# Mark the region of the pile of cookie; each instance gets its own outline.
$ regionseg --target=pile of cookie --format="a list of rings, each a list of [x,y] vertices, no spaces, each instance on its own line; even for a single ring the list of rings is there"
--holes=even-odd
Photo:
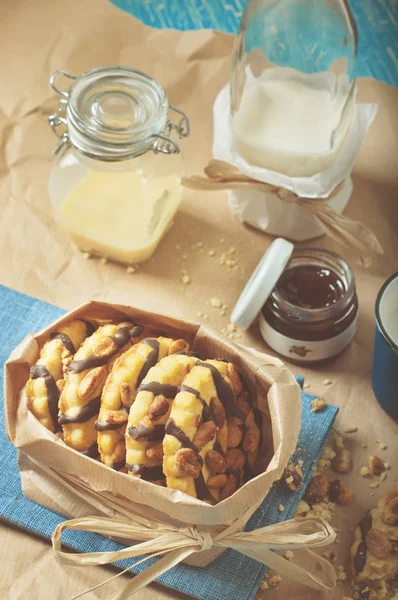
[[[210,503],[226,499],[253,476],[260,439],[260,419],[241,376],[231,362],[219,359],[202,359],[192,352],[187,341],[162,336],[147,337],[143,327],[128,321],[103,324],[74,320],[59,328],[42,347],[38,361],[32,368],[26,389],[28,408],[45,427],[61,437],[66,445],[112,468],[156,484],[165,485]]]

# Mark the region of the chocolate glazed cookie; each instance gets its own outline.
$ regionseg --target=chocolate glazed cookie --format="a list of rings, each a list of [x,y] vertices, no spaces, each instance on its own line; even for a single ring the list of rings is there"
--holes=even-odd
[[[137,395],[134,402],[131,406],[126,434],[126,457],[127,467],[130,475],[153,482],[164,483],[164,476],[162,468],[163,456],[162,441],[165,434],[165,425],[168,419],[172,405],[180,384],[195,362],[195,358],[187,354],[175,353],[165,357],[155,366],[151,368],[138,389]],[[172,345],[169,352],[173,351]]]
[[[384,600],[393,596],[394,585],[398,590],[398,486],[394,486],[379,502],[360,522],[355,532],[355,540],[351,550],[353,582],[357,597],[363,600]]]
[[[58,420],[58,413],[60,393],[64,383],[64,373],[67,366],[73,359],[74,355],[85,339],[91,333],[91,325],[80,320],[74,320],[53,332],[42,348],[37,363],[31,368],[30,377],[26,388],[28,408],[34,415],[46,428],[55,433],[61,430]]]
[[[160,360],[175,350],[180,350],[187,345],[183,340],[175,340],[165,337],[157,338],[144,338],[121,355],[116,361],[105,383],[101,399],[101,406],[98,418],[94,425],[98,433],[98,446],[102,462],[108,466],[118,470],[125,466],[126,458],[125,432],[130,408],[136,398],[137,390],[152,367]]]
[[[254,421],[246,428],[247,417],[251,411],[248,395],[243,389],[240,377],[232,363],[220,360],[199,360],[184,380],[174,401],[169,420],[166,425],[166,433],[163,444],[164,454],[163,468],[167,478],[167,486],[187,493],[202,500],[214,502],[225,499],[237,490],[244,482],[244,468],[247,458],[247,451],[243,451],[244,439],[246,446],[249,438],[258,444],[259,440],[259,431]],[[253,431],[256,437],[254,441]]]
[[[117,324],[107,324],[100,327],[89,337],[85,341],[75,355],[73,360],[67,368],[65,376],[65,386],[61,394],[59,405],[60,411],[58,421],[63,430],[65,444],[87,455],[94,457],[98,456],[97,441],[97,432],[95,428],[95,422],[99,412],[102,389],[108,374],[112,367],[117,357],[121,354],[140,338],[142,331],[142,327],[129,322],[124,322]]]

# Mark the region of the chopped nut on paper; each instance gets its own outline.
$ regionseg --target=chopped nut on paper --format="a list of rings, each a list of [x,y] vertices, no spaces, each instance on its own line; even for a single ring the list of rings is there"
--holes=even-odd
[[[350,434],[348,433],[354,433],[358,431],[358,428],[355,426],[351,426],[344,429],[344,433]]]
[[[213,307],[217,308],[221,308],[223,305],[222,301],[217,297],[212,297],[210,300],[210,305]]]
[[[363,477],[367,477],[371,476],[371,474],[368,467],[366,466],[362,466],[360,470],[360,475]]]
[[[352,503],[352,494],[351,490],[347,484],[342,482],[338,478],[329,483],[328,497],[331,501],[341,505],[346,505]]]
[[[293,491],[297,491],[302,485],[303,480],[303,476],[301,466],[297,463],[296,465],[289,463],[285,469],[281,478],[283,483],[287,486],[289,490]]]
[[[384,462],[384,461],[377,456],[373,455],[371,455],[368,460],[370,472],[374,475],[379,475],[385,471],[386,469]]]
[[[336,572],[337,580],[340,582],[346,581],[347,579],[347,574],[344,566],[341,565],[337,567]]]
[[[232,323],[229,323],[226,327],[221,329],[221,332],[229,338],[233,340],[238,339],[241,337],[241,331],[237,326]]]
[[[336,451],[336,455],[332,461],[332,467],[336,472],[341,473],[347,473],[351,470],[352,464],[351,452],[347,449],[338,447]]]
[[[312,400],[311,404],[311,408],[312,412],[318,412],[322,411],[326,408],[326,404],[323,398],[324,397],[319,397]]]

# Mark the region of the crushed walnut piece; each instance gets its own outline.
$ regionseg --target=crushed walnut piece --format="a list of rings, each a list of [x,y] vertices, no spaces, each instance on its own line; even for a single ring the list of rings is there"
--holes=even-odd
[[[208,251],[208,255],[211,257],[215,256],[216,253],[214,249],[212,249]]]
[[[279,512],[284,512],[285,508],[285,506],[281,504],[279,504],[278,509]]]
[[[330,501],[334,502],[338,504],[343,505],[351,504],[352,500],[352,493],[348,485],[342,482],[338,478],[329,483],[328,498],[329,496]]]
[[[377,488],[379,486],[379,482],[375,481],[377,482],[373,482],[369,484],[369,487],[373,489]]]
[[[296,465],[289,463],[285,469],[282,476],[282,480],[289,490],[293,491],[297,491],[301,487],[303,480],[302,470],[300,465],[297,463]]]
[[[132,274],[136,273],[136,268],[133,266],[128,266],[126,270],[126,271],[128,274]]]
[[[330,379],[326,378],[325,378],[322,383],[322,384],[326,386],[331,385],[332,385],[333,382]]]
[[[379,475],[385,471],[385,466],[384,461],[377,456],[373,455],[371,455],[368,460],[370,472],[374,475]]]
[[[185,285],[189,284],[191,281],[190,277],[186,274],[183,274],[181,278],[181,282]]]
[[[352,460],[350,451],[346,448],[337,447],[336,451],[336,455],[332,461],[332,466],[333,470],[339,473],[347,473],[351,470],[352,464]]]
[[[269,585],[267,581],[263,580],[260,585],[260,589],[263,590],[269,589]]]
[[[319,473],[312,477],[307,487],[306,491],[304,495],[304,499],[308,504],[312,505],[321,501],[325,498],[328,492],[329,487],[329,483],[324,473]]]
[[[326,408],[326,404],[323,398],[324,397],[319,397],[312,400],[311,404],[311,408],[312,412],[318,412],[322,411]]]

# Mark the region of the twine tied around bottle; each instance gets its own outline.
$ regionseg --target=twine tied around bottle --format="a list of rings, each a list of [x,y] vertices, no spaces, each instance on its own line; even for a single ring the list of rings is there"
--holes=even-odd
[[[383,254],[383,249],[375,234],[364,224],[337,212],[326,203],[339,192],[344,184],[344,180],[325,198],[304,198],[287,189],[263,182],[258,181],[242,173],[234,166],[226,162],[212,159],[204,169],[205,177],[196,175],[183,178],[182,182],[183,186],[191,189],[205,191],[228,190],[255,190],[275,194],[282,202],[289,203],[293,202],[310,212],[323,227],[326,234],[338,243],[356,250],[362,255]]]

